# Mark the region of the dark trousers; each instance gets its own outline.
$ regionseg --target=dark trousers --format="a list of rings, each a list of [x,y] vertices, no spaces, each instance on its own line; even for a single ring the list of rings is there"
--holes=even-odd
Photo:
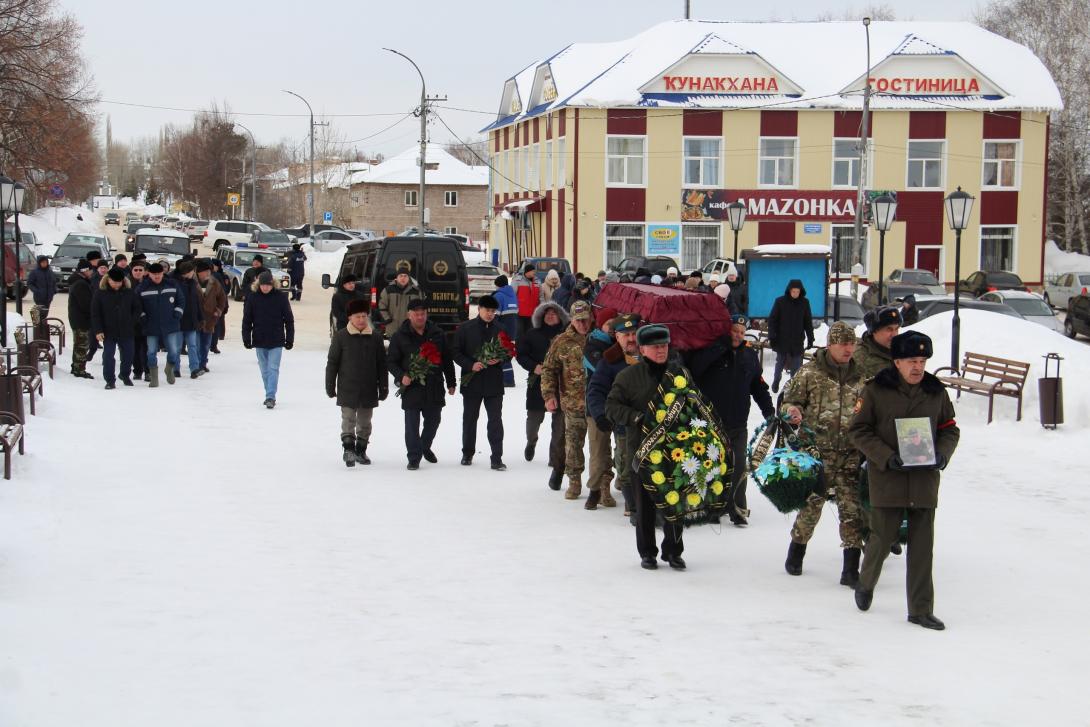
[[[639,482],[635,482],[634,486],[637,503],[637,521],[636,526],[637,548],[641,557],[657,557],[659,550],[656,544],[656,527],[657,510],[650,494]],[[664,557],[675,555],[680,556],[684,549],[682,536],[683,526],[664,521],[663,526],[664,532],[661,551]]]
[[[133,340],[133,352],[132,371],[134,376],[141,378],[147,371],[147,342],[145,337],[141,335],[136,335]]]
[[[732,498],[735,510],[739,514],[748,517],[746,490],[748,481],[746,450],[748,429],[744,426],[740,428],[727,429],[725,433],[733,454],[733,469],[731,477]]]
[[[297,275],[292,273],[289,274],[291,285],[291,299],[297,301],[301,300],[301,295],[303,287],[303,275]]]
[[[518,334],[520,337],[533,328],[532,321],[532,317],[518,315]]]
[[[549,448],[549,467],[556,470],[565,470],[565,422],[563,414],[559,410],[550,414],[544,410],[532,410],[527,410],[526,434],[528,443],[536,446],[539,436],[539,429],[546,416],[550,417],[551,429]]]
[[[482,403],[486,411],[487,425],[487,436],[491,450],[492,462],[501,460],[503,453],[503,435],[502,411],[503,395],[498,395],[481,397],[466,394],[463,398],[463,440],[462,451],[464,456],[472,457],[475,453],[476,448],[477,424]]]
[[[225,334],[226,330],[225,323],[225,316],[221,316],[216,323],[215,331],[211,346],[212,349],[218,349],[217,342],[225,339]]]
[[[883,508],[875,507],[870,514],[871,533],[867,541],[860,576],[860,589],[873,591],[880,577],[882,566],[890,551],[890,547],[898,540],[902,519],[907,512],[908,528],[906,589],[909,615],[924,615],[934,613],[934,592],[932,574],[935,510],[914,508]]]
[[[134,339],[115,339],[108,337],[104,339],[102,362],[104,379],[108,383],[115,383],[115,351],[120,350],[120,376],[128,379],[132,370],[134,351]]]
[[[405,440],[408,462],[419,463],[424,451],[431,448],[441,420],[442,407],[435,406],[421,409],[404,409],[405,431]],[[421,431],[421,417],[423,421],[423,431]]]
[[[789,376],[793,376],[802,365],[802,354],[790,354],[777,352],[774,373],[774,385],[778,388],[782,373],[785,368],[788,372]]]

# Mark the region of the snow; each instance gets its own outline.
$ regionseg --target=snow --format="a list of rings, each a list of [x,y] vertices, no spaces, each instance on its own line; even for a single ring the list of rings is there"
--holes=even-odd
[[[1045,274],[1061,274],[1071,272],[1090,272],[1090,256],[1061,250],[1053,240],[1047,240],[1045,248]]]
[[[66,374],[68,351],[28,427],[26,456],[14,455],[14,479],[0,484],[0,644],[0,724],[45,727],[252,725],[521,725],[793,724],[838,725],[865,704],[867,724],[1084,724],[1085,604],[1090,587],[1080,548],[1090,510],[1090,491],[1080,486],[1089,392],[1070,374],[1087,370],[1089,352],[1030,323],[964,310],[962,348],[1032,361],[1051,349],[1066,355],[1068,424],[1051,433],[1037,425],[1031,385],[1022,422],[1014,422],[1012,403],[1000,401],[996,424],[986,425],[982,397],[966,396],[957,404],[962,443],[943,476],[935,559],[936,612],[949,626],[941,635],[905,623],[904,556],[888,559],[870,612],[860,613],[842,585],[835,511],[828,507],[808,551],[802,578],[782,571],[791,519],[775,512],[750,484],[750,528],[697,528],[685,534],[687,572],[640,570],[632,529],[617,508],[590,512],[546,488],[545,439],[533,464],[522,461],[524,380],[504,398],[507,473],[491,473],[483,450],[472,468],[459,467],[461,398],[448,401],[435,449],[441,463],[406,473],[402,451],[402,412],[393,396],[376,410],[370,467],[345,468],[340,461],[337,407],[323,393],[324,349],[285,351],[277,409],[265,411],[254,355],[238,346],[238,308],[232,306],[223,355],[212,357],[210,375],[171,386],[103,391],[97,356],[90,382]],[[943,363],[950,319],[939,316],[918,325],[935,338],[934,367]],[[318,254],[309,275],[332,260]]]
[[[437,169],[428,169],[427,174],[427,182],[431,185],[450,185],[487,186],[489,168],[485,166],[470,166],[457,159],[437,144],[430,144],[427,148],[427,163],[439,165]],[[359,184],[418,184],[420,179],[419,154],[419,147],[414,146],[387,160],[366,170],[352,174],[350,183],[354,185]]]
[[[37,254],[50,255],[69,233],[74,232],[104,234],[100,217],[83,206],[54,207],[41,208],[29,215],[20,215],[20,231],[31,231],[36,234],[39,244]],[[83,215],[83,221],[77,219],[77,215]]]
[[[817,244],[762,244],[755,250],[761,253],[780,254],[830,254],[831,250],[830,246]]]

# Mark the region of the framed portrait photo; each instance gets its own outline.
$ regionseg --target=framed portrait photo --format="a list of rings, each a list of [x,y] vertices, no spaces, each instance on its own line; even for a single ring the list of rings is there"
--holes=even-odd
[[[930,419],[926,417],[917,418],[899,418],[895,420],[896,433],[898,442],[898,454],[906,467],[928,467],[936,465],[937,461]]]

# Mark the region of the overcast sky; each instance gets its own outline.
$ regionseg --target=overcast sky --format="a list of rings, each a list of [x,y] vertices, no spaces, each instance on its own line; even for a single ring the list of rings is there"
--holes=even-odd
[[[430,93],[446,94],[448,106],[488,113],[440,109],[440,113],[462,138],[473,138],[498,107],[503,81],[533,61],[553,53],[571,42],[611,41],[629,37],[658,22],[682,17],[683,0],[551,0],[542,3],[484,2],[480,0],[317,0],[269,3],[252,0],[187,0],[175,3],[113,0],[105,11],[103,0],[58,0],[63,8],[77,16],[85,28],[83,48],[103,101],[99,111],[110,115],[115,141],[156,134],[164,123],[185,124],[192,117],[190,112],[141,108],[112,102],[193,109],[226,102],[262,144],[288,136],[301,141],[307,133],[304,103],[280,91],[288,88],[307,98],[317,115],[326,115],[346,140],[359,140],[357,148],[391,155],[410,147],[418,138],[418,122],[411,117],[395,123],[418,104],[420,80],[409,63],[381,49],[387,45],[413,58],[422,70]],[[866,6],[849,0],[780,0],[774,3],[692,0],[693,18],[721,20],[810,20],[823,10],[838,15]],[[979,0],[917,0],[897,19],[968,20]],[[444,142],[452,136],[436,122],[430,135],[433,142]]]

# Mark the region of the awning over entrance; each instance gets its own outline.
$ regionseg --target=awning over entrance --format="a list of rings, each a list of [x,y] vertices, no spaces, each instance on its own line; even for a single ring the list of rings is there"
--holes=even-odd
[[[494,212],[506,211],[515,214],[520,214],[526,212],[541,212],[546,210],[546,200],[544,196],[536,196],[534,197],[515,200],[502,204],[494,206]]]

